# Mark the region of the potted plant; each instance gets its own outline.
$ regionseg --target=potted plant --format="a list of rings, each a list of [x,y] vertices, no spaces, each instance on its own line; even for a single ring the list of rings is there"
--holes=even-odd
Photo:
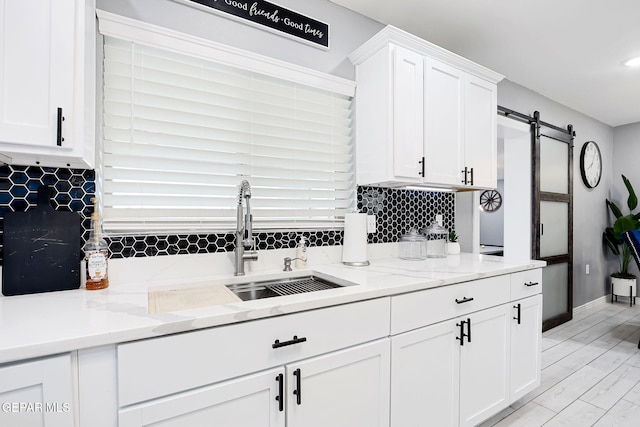
[[[636,297],[636,276],[628,272],[628,270],[632,257],[630,250],[622,240],[622,233],[640,228],[640,213],[633,213],[638,204],[638,199],[630,182],[624,175],[621,176],[629,194],[627,200],[628,214],[625,216],[615,203],[606,198],[606,205],[616,218],[612,227],[606,227],[603,236],[603,241],[613,254],[619,257],[619,270],[611,274],[612,280],[612,295],[620,295]]]
[[[458,240],[458,236],[455,231],[450,231],[448,236],[447,251],[448,254],[455,255],[460,254],[460,246]]]

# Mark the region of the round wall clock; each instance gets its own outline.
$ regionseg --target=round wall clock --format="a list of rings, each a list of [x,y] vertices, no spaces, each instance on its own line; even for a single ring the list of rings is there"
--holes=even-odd
[[[492,212],[498,210],[502,203],[502,198],[500,194],[497,190],[486,190],[481,193],[480,198],[480,205],[483,210],[488,212]]]
[[[596,142],[592,141],[588,141],[582,146],[580,157],[580,167],[582,179],[585,185],[589,188],[595,188],[600,182],[602,171],[602,160],[600,151]]]

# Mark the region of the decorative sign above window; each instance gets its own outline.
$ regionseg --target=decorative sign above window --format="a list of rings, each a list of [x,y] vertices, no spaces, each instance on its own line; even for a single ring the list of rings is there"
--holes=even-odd
[[[190,0],[190,1],[234,16],[268,28],[306,41],[325,48],[329,48],[329,25],[264,0]]]

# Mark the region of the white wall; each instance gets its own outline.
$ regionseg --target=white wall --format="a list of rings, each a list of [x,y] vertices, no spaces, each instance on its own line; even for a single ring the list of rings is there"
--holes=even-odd
[[[609,293],[608,277],[611,271],[610,259],[602,244],[601,236],[607,221],[605,200],[609,194],[618,173],[612,171],[613,157],[613,128],[590,117],[557,103],[530,90],[507,80],[503,80],[498,87],[498,104],[525,114],[533,115],[534,111],[540,111],[542,121],[561,127],[572,124],[576,133],[574,141],[573,163],[574,191],[574,264],[573,271],[574,293],[573,304],[577,307]],[[603,176],[599,185],[594,189],[589,189],[582,183],[579,166],[580,151],[584,143],[592,139],[598,143],[603,157]],[[590,266],[590,275],[585,275],[585,266],[588,262]],[[640,171],[637,185],[640,189]]]
[[[640,123],[635,123],[617,127],[614,130],[613,159],[613,185],[609,197],[622,209],[624,214],[628,212],[627,201],[628,193],[620,175],[625,175],[630,181],[637,195],[640,195]],[[640,273],[635,262],[631,263],[630,272],[635,274],[640,278]],[[639,208],[634,212],[640,212]]]

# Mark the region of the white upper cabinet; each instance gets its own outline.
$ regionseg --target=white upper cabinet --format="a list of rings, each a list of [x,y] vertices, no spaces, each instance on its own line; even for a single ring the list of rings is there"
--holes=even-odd
[[[465,75],[461,70],[427,57],[425,71],[425,109],[424,122],[425,138],[424,142],[425,150],[425,181],[447,185],[455,187],[464,182],[462,172],[465,162],[463,117],[464,109],[464,101],[463,96]]]
[[[397,187],[408,185],[419,185],[469,189],[495,188],[497,184],[497,84],[503,76],[389,25],[353,53],[349,58],[356,66],[357,89],[356,94],[356,171],[358,184]]]
[[[403,178],[409,181],[418,181],[421,168],[420,162],[423,154],[423,104],[424,100],[423,85],[423,57],[407,49],[396,46],[393,49],[393,81],[392,86],[393,100],[392,104],[393,116],[392,122],[393,130],[393,176],[397,179]]]
[[[472,180],[471,186],[486,188],[495,188],[497,184],[497,90],[496,85],[466,73],[464,85],[464,157],[465,161],[464,165],[470,173],[473,167],[473,176],[467,178]]]
[[[3,47],[0,51],[0,151],[0,161],[10,164],[91,168],[94,162],[95,84],[95,4],[93,0],[35,0],[27,2],[22,1],[0,0],[0,43]]]

